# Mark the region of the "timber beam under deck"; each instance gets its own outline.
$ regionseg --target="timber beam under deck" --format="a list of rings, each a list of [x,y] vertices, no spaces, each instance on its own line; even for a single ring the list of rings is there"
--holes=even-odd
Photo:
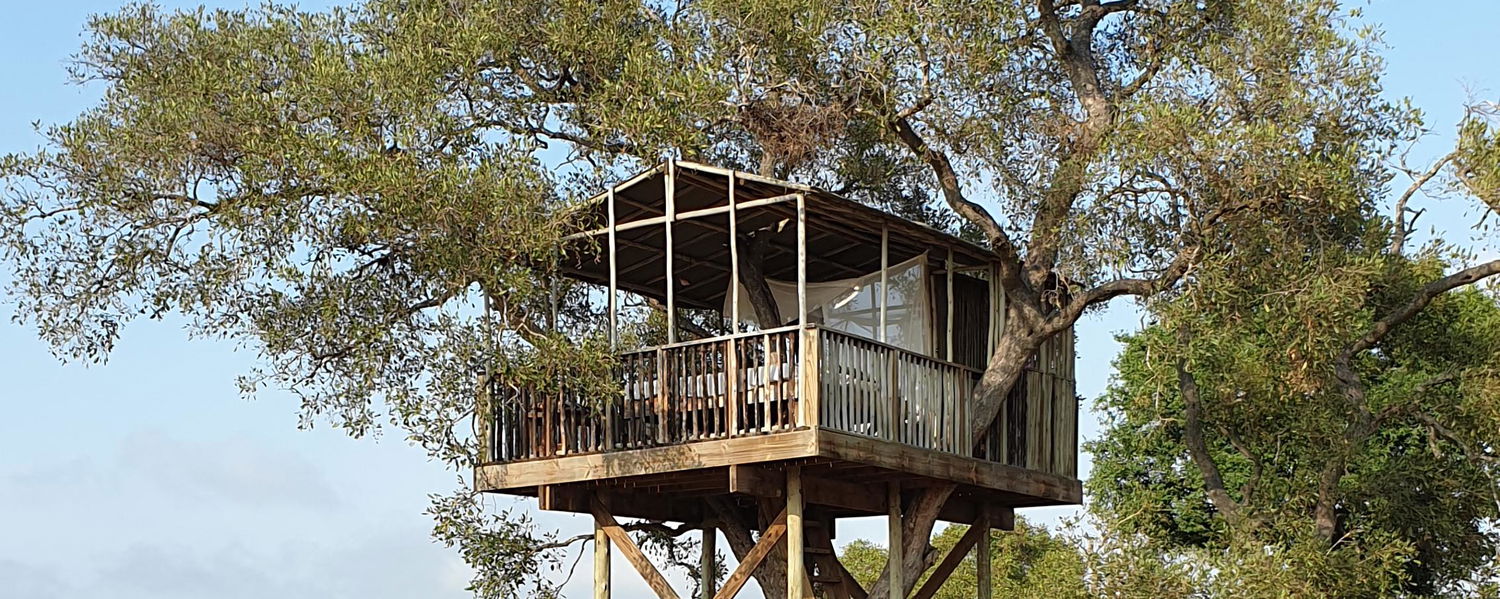
[[[538,497],[541,509],[588,513],[591,493],[608,498],[616,515],[691,523],[705,518],[703,498],[730,494],[750,498],[778,498],[785,487],[786,467],[801,467],[807,504],[832,517],[883,515],[889,510],[883,488],[895,481],[910,494],[930,485],[953,483],[959,485],[940,517],[945,521],[978,523],[985,507],[999,508],[991,524],[998,528],[1011,528],[1014,508],[1079,503],[1082,495],[1081,482],[1067,477],[822,429],[806,429],[758,436],[704,441],[654,448],[578,455],[480,466],[474,474],[477,490]]]

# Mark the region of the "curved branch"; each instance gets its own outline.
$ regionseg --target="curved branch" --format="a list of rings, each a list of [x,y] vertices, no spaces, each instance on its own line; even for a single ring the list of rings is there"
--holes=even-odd
[[[1148,297],[1165,290],[1187,274],[1198,255],[1199,249],[1196,245],[1182,250],[1167,267],[1156,276],[1151,278],[1132,278],[1118,279],[1103,283],[1074,296],[1070,302],[1051,317],[1041,331],[1045,337],[1060,332],[1075,323],[1090,306],[1108,301],[1117,297],[1129,295],[1143,297]]]
[[[966,197],[963,191],[955,169],[946,154],[930,146],[911,125],[908,119],[893,119],[889,124],[903,143],[929,165],[936,175],[945,200],[954,211],[982,230],[1000,261],[1000,281],[1006,290],[1012,292],[1025,290],[1020,276],[1022,262],[1017,247],[1003,228],[986,209]]]
[[[1185,404],[1184,443],[1192,460],[1199,470],[1204,480],[1205,492],[1216,509],[1229,520],[1237,519],[1242,507],[1227,492],[1221,473],[1206,443],[1203,432],[1202,411],[1200,391],[1195,378],[1187,369],[1185,359],[1179,358],[1176,367],[1179,390]]]
[[[1412,196],[1435,177],[1439,174],[1442,168],[1457,157],[1456,151],[1439,159],[1425,172],[1416,177],[1411,184],[1399,198],[1394,208],[1393,218],[1395,229],[1393,233],[1390,248],[1391,254],[1401,255],[1410,232],[1410,223],[1405,216],[1408,203]]]
[[[1456,288],[1469,285],[1500,273],[1500,258],[1461,270],[1429,283],[1416,293],[1409,301],[1390,312],[1374,324],[1366,334],[1347,347],[1339,357],[1339,361],[1348,362],[1355,355],[1371,348],[1387,336],[1394,327],[1409,320],[1425,308],[1437,297]]]

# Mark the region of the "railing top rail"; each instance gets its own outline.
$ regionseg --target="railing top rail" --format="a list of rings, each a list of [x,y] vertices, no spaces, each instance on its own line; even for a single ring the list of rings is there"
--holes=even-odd
[[[696,345],[720,342],[728,340],[782,333],[798,330],[804,328],[800,325],[790,325],[770,329],[749,331],[733,334],[718,336],[647,347],[619,352],[620,357],[636,354],[649,353],[665,349],[672,349]]]
[[[811,325],[820,331],[880,347],[904,354],[913,358],[944,366],[948,366],[965,371],[978,376],[983,372],[966,365],[933,357],[888,343],[849,333],[820,325]]]

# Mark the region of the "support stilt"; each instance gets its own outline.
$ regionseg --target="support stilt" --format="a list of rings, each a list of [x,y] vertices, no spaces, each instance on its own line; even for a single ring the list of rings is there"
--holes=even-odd
[[[905,589],[903,575],[904,562],[901,499],[899,482],[891,482],[887,488],[888,517],[888,564],[887,568],[890,592],[890,596],[894,598],[905,598]]]
[[[901,509],[901,483],[891,482],[885,489],[886,514],[885,519],[886,562],[885,567],[886,576],[891,582],[891,597],[906,597],[906,585],[900,575],[906,561],[901,553]]]
[[[787,555],[788,599],[812,599],[806,591],[807,584],[804,552],[805,545],[801,472],[799,466],[792,466],[787,469]]]
[[[992,511],[986,506],[982,508],[982,515],[979,522],[974,526],[984,528],[984,535],[977,543],[975,548],[976,578],[977,595],[978,599],[992,599],[993,593],[992,568],[989,530],[992,525]]]
[[[713,525],[707,525],[703,531],[703,537],[701,546],[702,556],[700,567],[700,573],[701,597],[713,597],[717,592],[717,557],[716,553],[717,527]]]
[[[593,598],[598,599],[611,599],[610,541],[603,527],[596,521],[594,540],[595,545],[594,554],[594,591]]]

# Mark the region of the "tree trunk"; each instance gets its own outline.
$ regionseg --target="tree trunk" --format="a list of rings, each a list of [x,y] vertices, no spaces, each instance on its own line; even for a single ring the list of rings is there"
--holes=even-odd
[[[764,529],[780,510],[778,509],[767,515],[768,506],[763,504],[759,511],[759,526],[753,527],[745,522],[743,514],[724,500],[717,498],[708,500],[719,519],[720,529],[724,534],[737,561],[743,561],[755,544],[757,539],[751,534],[752,528]],[[760,588],[765,599],[787,599],[787,561],[784,540],[769,553],[752,575]]]
[[[1002,408],[1011,390],[1023,374],[1030,359],[1040,348],[1045,339],[1037,334],[1034,319],[1019,306],[1019,302],[1011,301],[1007,305],[1004,327],[973,395],[975,399],[971,429],[973,439],[979,440]]]
[[[779,326],[783,323],[779,310],[764,271],[764,267],[771,237],[774,231],[768,227],[751,233],[741,238],[739,257],[739,272],[740,282],[745,288],[761,328],[766,329]]]

